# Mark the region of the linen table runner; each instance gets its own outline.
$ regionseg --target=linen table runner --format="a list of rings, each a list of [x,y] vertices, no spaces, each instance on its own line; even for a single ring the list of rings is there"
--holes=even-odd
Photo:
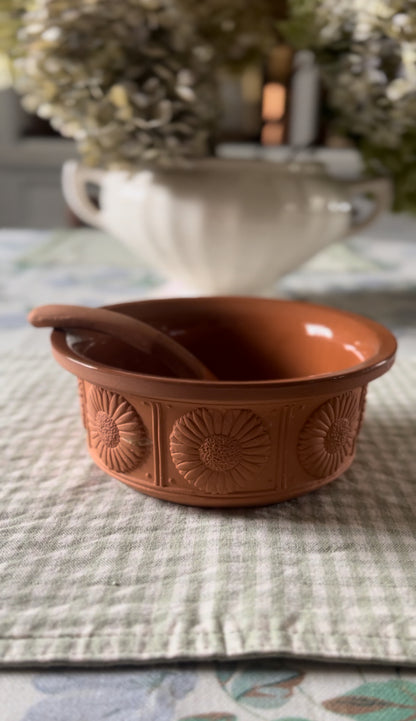
[[[416,432],[416,362],[400,358],[391,372],[369,386],[367,409],[354,464],[341,478],[318,491],[283,504],[253,509],[204,510],[176,505],[146,497],[104,474],[89,459],[79,413],[76,381],[43,353],[4,354],[0,363],[0,403],[5,422],[0,437],[2,464],[0,491],[0,660],[5,664],[64,663],[122,663],[174,659],[200,659],[268,655],[285,655],[415,664],[416,660],[416,462],[414,448]]]

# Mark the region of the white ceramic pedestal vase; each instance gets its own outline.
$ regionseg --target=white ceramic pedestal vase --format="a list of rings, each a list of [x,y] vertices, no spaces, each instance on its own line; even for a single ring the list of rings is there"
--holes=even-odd
[[[384,178],[348,182],[329,178],[320,164],[281,164],[267,161],[210,159],[196,163],[188,169],[165,171],[144,170],[135,174],[86,168],[74,161],[67,162],[63,169],[63,192],[70,207],[84,221],[108,232],[124,242],[142,261],[165,277],[198,294],[242,294],[261,293],[279,278],[305,261],[327,245],[360,230],[390,204],[390,183]],[[373,208],[363,222],[354,223],[353,211],[355,199],[363,193],[373,198]],[[99,209],[88,198],[86,187],[89,182],[99,185]]]

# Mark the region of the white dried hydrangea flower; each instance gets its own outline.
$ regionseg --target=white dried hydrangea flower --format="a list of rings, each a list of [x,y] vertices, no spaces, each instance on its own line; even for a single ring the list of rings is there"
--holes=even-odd
[[[284,32],[296,48],[308,48],[315,51],[327,89],[326,102],[331,111],[333,127],[351,138],[363,154],[369,168],[376,172],[389,173],[395,182],[395,209],[416,211],[416,167],[414,161],[416,150],[416,0],[310,0],[289,0],[289,19],[284,25]]]
[[[47,0],[38,0],[34,9],[26,14],[19,34],[14,63],[17,75],[16,85],[26,109],[48,119],[61,134],[76,139],[85,163],[110,168],[129,168],[147,164],[168,166],[206,154],[208,141],[216,114],[216,92],[213,69],[214,60],[212,50],[199,38],[185,14],[179,12],[174,0]]]

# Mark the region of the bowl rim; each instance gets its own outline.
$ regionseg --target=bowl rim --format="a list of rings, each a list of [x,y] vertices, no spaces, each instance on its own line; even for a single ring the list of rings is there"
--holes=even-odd
[[[392,332],[383,325],[363,315],[338,309],[332,306],[304,301],[275,298],[258,298],[250,296],[201,296],[197,297],[145,299],[102,306],[114,310],[125,306],[152,305],[173,302],[189,303],[202,302],[261,301],[300,307],[327,312],[357,322],[376,335],[380,345],[375,353],[364,360],[343,370],[292,378],[257,380],[216,381],[155,376],[109,366],[76,353],[68,344],[65,331],[54,329],[51,334],[52,352],[58,363],[79,378],[121,392],[164,399],[203,400],[209,402],[268,401],[281,398],[306,397],[328,392],[328,383],[336,387],[337,393],[364,385],[388,371],[394,362],[397,349],[397,341]]]

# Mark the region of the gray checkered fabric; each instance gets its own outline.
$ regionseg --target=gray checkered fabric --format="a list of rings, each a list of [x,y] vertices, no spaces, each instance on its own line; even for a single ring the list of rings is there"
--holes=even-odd
[[[78,407],[76,380],[44,356],[3,356],[0,390],[3,425],[0,438],[3,471],[0,486],[0,574],[0,659],[4,664],[65,663],[122,663],[171,659],[282,655],[408,663],[416,663],[416,455],[416,362],[400,360],[391,372],[370,386],[365,422],[361,433],[356,461],[345,475],[322,490],[283,504],[255,509],[206,510],[183,507],[146,497],[114,480],[94,466],[87,453]]]

